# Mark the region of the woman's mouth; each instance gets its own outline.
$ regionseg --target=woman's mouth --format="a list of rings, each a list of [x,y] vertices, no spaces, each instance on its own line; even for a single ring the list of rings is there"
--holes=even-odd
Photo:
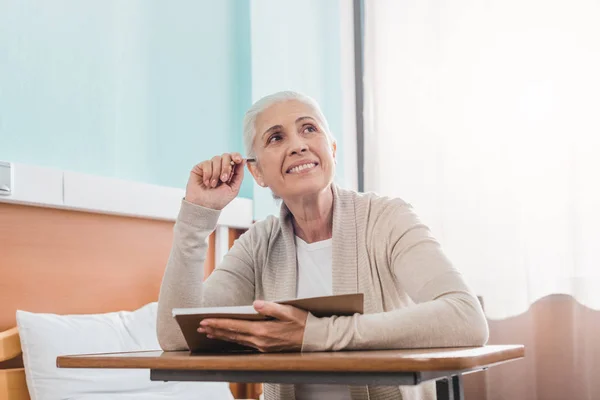
[[[307,163],[296,166],[291,168],[286,171],[286,173],[291,174],[298,174],[304,172],[306,172],[314,168],[318,165],[318,163],[312,162],[307,162]]]

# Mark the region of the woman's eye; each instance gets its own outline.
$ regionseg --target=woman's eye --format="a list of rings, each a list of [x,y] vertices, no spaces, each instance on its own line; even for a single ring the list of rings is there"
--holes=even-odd
[[[316,132],[317,130],[314,126],[310,125],[307,125],[306,127],[305,125],[304,132],[313,133],[311,132]]]
[[[276,134],[271,135],[268,140],[268,143],[273,143],[277,141],[281,140],[281,135],[278,133],[274,133]]]

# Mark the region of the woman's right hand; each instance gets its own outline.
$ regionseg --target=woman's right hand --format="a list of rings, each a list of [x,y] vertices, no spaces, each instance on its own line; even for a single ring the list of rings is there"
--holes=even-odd
[[[245,161],[239,153],[225,153],[220,156],[216,156],[209,160],[204,161],[194,166],[190,173],[186,189],[185,200],[192,203],[208,208],[217,210],[221,210],[228,204],[238,195],[244,174],[244,167]],[[230,165],[233,160],[234,166]]]

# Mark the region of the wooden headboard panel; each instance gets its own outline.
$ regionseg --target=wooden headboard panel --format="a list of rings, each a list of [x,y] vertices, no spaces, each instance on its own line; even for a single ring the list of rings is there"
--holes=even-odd
[[[123,310],[133,310],[157,299],[162,278],[172,243],[173,222],[4,203],[0,203],[0,333],[8,334],[8,330],[16,326],[15,310],[64,314],[99,313]],[[4,372],[5,385],[25,385],[21,358],[0,362],[0,372]],[[258,398],[262,390],[262,385],[231,383],[230,387],[235,398]],[[209,248],[205,266],[205,278],[215,269],[215,233],[209,237]],[[229,247],[245,230],[230,228],[226,239]],[[15,398],[28,398],[25,387],[19,391]],[[20,346],[10,350],[20,351]]]
[[[16,326],[15,311],[19,309],[35,312],[47,312],[60,314],[77,313],[97,313],[121,310],[132,310],[157,299],[160,285],[171,246],[173,222],[10,204],[0,202],[0,332]]]

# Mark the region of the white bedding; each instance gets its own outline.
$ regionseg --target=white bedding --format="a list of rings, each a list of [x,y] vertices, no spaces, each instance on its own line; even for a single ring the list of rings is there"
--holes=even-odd
[[[57,400],[68,399],[105,400],[164,400],[168,399],[187,400],[198,399],[231,400],[233,398],[228,383],[181,382],[150,382],[149,370],[71,369],[56,368],[56,356],[63,355],[150,350],[160,349],[156,336],[156,303],[151,303],[135,311],[85,315],[64,315],[33,313],[17,310],[17,322],[20,336],[27,383],[32,400]]]

